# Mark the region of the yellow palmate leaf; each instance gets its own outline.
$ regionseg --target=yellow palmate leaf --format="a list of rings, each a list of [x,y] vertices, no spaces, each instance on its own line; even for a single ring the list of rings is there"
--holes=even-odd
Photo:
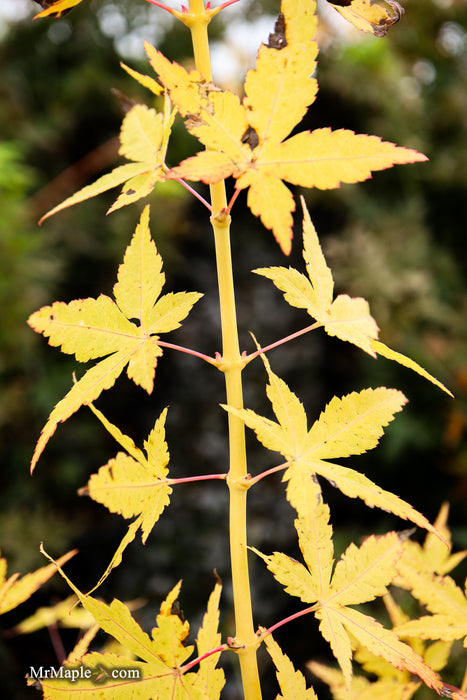
[[[41,218],[40,223],[49,217],[66,208],[72,206],[120,185],[126,183],[120,195],[107,213],[138,200],[150,193],[158,181],[163,181],[165,177],[163,165],[171,127],[174,116],[159,113],[145,105],[135,105],[124,117],[120,133],[120,153],[132,162],[119,166],[109,173],[104,175],[90,185],[86,186],[62,202],[47,213]]]
[[[178,667],[173,668],[164,663],[155,653],[151,661],[140,661],[129,655],[126,649],[120,647],[118,653],[111,652],[99,653],[93,652],[78,658],[72,657],[57,671],[58,677],[41,679],[41,684],[45,698],[49,700],[66,700],[69,696],[71,686],[73,690],[73,696],[80,700],[90,700],[95,697],[98,688],[99,697],[110,700],[152,700],[156,698],[175,698],[183,700],[218,700],[220,695],[211,679],[205,691],[200,683],[199,674],[191,672],[185,673]],[[177,615],[171,614],[175,627]],[[32,678],[28,684],[35,683]],[[124,617],[122,625],[127,623]],[[222,675],[222,670],[216,669]]]
[[[371,342],[378,337],[378,327],[371,315],[368,303],[363,298],[351,298],[346,295],[339,295],[333,302],[333,280],[331,271],[327,265],[317,235],[302,197],[302,205],[304,213],[303,226],[303,252],[309,279],[293,268],[259,268],[254,272],[270,279],[284,294],[284,298],[290,305],[306,309],[309,314],[324,326],[325,331],[330,335],[352,343],[371,355],[377,356]]]
[[[331,271],[327,265],[315,230],[311,221],[303,196],[301,200],[304,214],[303,223],[303,251],[308,277],[293,268],[278,267],[258,268],[254,272],[271,280],[279,290],[283,291],[285,300],[292,306],[305,309],[318,323],[323,325],[327,333],[357,346],[372,356],[381,355],[413,370],[452,396],[452,394],[444,385],[411,359],[389,348],[377,339],[379,330],[377,325],[370,313],[368,302],[361,298],[352,298],[347,295],[339,295],[333,302],[333,280]],[[282,231],[287,238],[287,223]],[[270,216],[275,213],[272,206]],[[245,177],[251,177],[248,172]],[[251,187],[249,194],[253,191]]]
[[[92,614],[97,624],[125,648],[126,656],[109,653],[93,653],[84,655],[77,663],[65,663],[59,671],[58,678],[41,679],[45,698],[53,700],[69,698],[71,680],[73,680],[73,695],[79,700],[86,700],[95,697],[97,685],[99,697],[115,700],[126,700],[131,697],[140,700],[151,700],[155,698],[176,698],[180,700],[218,700],[221,687],[218,674],[212,674],[205,686],[206,676],[199,677],[198,673],[185,671],[183,665],[192,653],[194,647],[184,645],[189,633],[189,623],[182,620],[178,612],[177,600],[180,589],[180,582],[175,586],[161,605],[156,627],[147,635],[132,616],[129,607],[116,599],[109,605],[81,592],[57,565],[60,572],[78,597],[83,607]],[[215,635],[212,609],[208,614],[209,621],[207,639],[212,640]],[[128,651],[137,659],[128,659]],[[211,603],[215,605],[217,591]]]
[[[337,0],[330,3],[341,15],[358,29],[365,32],[371,33],[379,37],[385,36],[389,28],[395,23],[400,20],[405,11],[401,5],[393,0],[386,0],[387,7],[371,0]]]
[[[56,573],[56,566],[52,564],[42,567],[31,573],[22,576],[17,573],[6,579],[6,560],[1,557],[0,562],[1,579],[0,577],[0,615],[8,612],[27,600],[38,588]],[[58,559],[59,565],[63,565],[76,554],[77,550],[72,550]]]
[[[247,203],[253,214],[260,217],[264,226],[271,230],[285,254],[290,253],[295,205],[292,194],[283,181],[296,185],[326,189],[367,179],[373,171],[390,167],[395,164],[426,160],[425,155],[384,142],[379,137],[355,134],[347,130],[318,129],[312,132],[299,133],[284,141],[288,134],[300,121],[316,94],[317,86],[313,73],[317,50],[313,39],[316,29],[315,2],[283,0],[279,17],[267,43],[261,46],[256,67],[248,72],[244,87],[245,96],[242,103],[228,91],[222,91],[203,81],[200,75],[171,63],[152,47],[146,47],[150,62],[186,121],[186,126],[208,149],[209,153],[199,153],[170,170],[167,176],[175,179],[186,178],[211,184],[230,176],[236,178],[237,189],[249,189]]]
[[[300,540],[300,545],[308,567],[278,551],[269,557],[253,549],[267,564],[268,568],[289,594],[299,597],[304,602],[311,603],[318,602],[307,612],[313,612],[320,623],[320,632],[329,643],[343,673],[347,690],[352,686],[352,647],[354,638],[374,655],[381,657],[396,667],[417,675],[430,687],[440,690],[442,685],[436,675],[413,649],[401,641],[393,631],[386,629],[370,616],[356,611],[348,606],[367,602],[386,593],[387,587],[397,575],[396,564],[403,551],[403,542],[395,532],[382,536],[372,536],[359,547],[351,544],[338,562],[331,579],[332,545],[327,521],[329,513],[328,507],[323,505],[316,507],[320,513],[315,522],[316,527],[310,527],[309,514],[299,517],[296,525]],[[318,571],[310,572],[311,567],[316,567]]]
[[[123,554],[127,546],[135,539],[137,532],[141,527],[143,544],[169,501],[172,490],[167,480],[168,470],[167,466],[170,458],[166,441],[164,428],[167,410],[163,411],[144,444],[147,456],[135,446],[133,440],[125,435],[91,404],[91,409],[118,443],[127,450],[128,455],[120,452],[96,473],[91,476],[87,486],[78,492],[82,495],[87,495],[108,508],[111,512],[115,512],[126,518],[136,517],[129,527],[102,576],[91,592],[98,588],[107,577],[109,573],[121,563]]]
[[[383,387],[355,392],[341,398],[334,397],[308,432],[303,407],[296,396],[283,381],[274,374],[267,365],[269,377],[268,395],[279,423],[260,415],[249,409],[241,409],[231,406],[222,406],[225,410],[243,420],[246,425],[255,431],[259,441],[267,448],[281,453],[287,462],[284,480],[288,480],[287,497],[300,514],[315,505],[320,496],[319,487],[314,481],[319,474],[348,496],[361,498],[368,506],[381,508],[439,535],[426,518],[409,504],[393,494],[382,489],[362,474],[351,469],[328,462],[327,459],[360,454],[375,447],[394,414],[401,410],[407,400],[401,392]]]
[[[306,681],[302,673],[295,669],[288,656],[284,654],[277,643],[271,635],[267,635],[264,640],[268,652],[275,665],[278,682],[282,693],[276,697],[276,700],[299,700],[317,700],[317,696],[312,688],[306,688]]]
[[[172,490],[167,481],[169,455],[167,450],[164,428],[166,413],[166,409],[158,419],[150,435],[151,447],[151,454],[143,464],[127,454],[120,452],[95,474],[91,476],[88,485],[88,493],[91,498],[107,507],[112,512],[118,513],[126,519],[141,515],[140,525],[142,532],[143,544],[168,502]]]
[[[103,294],[97,299],[74,300],[68,304],[57,302],[34,313],[28,320],[30,326],[48,338],[51,345],[60,347],[63,352],[74,354],[77,360],[83,362],[109,355],[85,373],[53,410],[37,444],[31,465],[32,470],[43,449],[59,423],[70,417],[80,406],[89,404],[97,398],[102,391],[111,387],[126,366],[129,378],[148,392],[152,393],[157,360],[162,354],[158,333],[165,333],[177,328],[201,295],[197,293],[177,293],[160,297],[165,278],[162,269],[162,261],[151,238],[149,230],[149,207],[146,207],[118,270],[118,281],[114,288],[115,301]],[[138,325],[130,321],[129,318],[138,319]]]
[[[36,0],[44,9],[39,13],[35,15],[33,19],[49,16],[49,17],[60,18],[68,14],[72,8],[79,4],[83,0]]]

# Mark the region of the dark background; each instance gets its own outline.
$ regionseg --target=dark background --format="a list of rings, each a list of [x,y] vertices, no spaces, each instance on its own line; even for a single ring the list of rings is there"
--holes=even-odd
[[[311,424],[333,395],[383,385],[401,389],[411,402],[389,427],[377,451],[344,461],[402,497],[433,521],[443,500],[449,499],[455,549],[467,547],[466,341],[467,89],[467,3],[463,0],[409,0],[404,18],[383,40],[345,31],[323,10],[319,32],[318,98],[300,128],[345,127],[425,152],[431,161],[376,173],[373,180],[327,192],[304,192],[339,291],[367,298],[381,330],[380,340],[417,361],[453,390],[455,402],[414,373],[380,357],[376,362],[351,346],[315,332],[270,353],[271,364],[304,402]],[[26,325],[27,316],[44,304],[111,293],[118,268],[145,201],[105,217],[117,190],[59,214],[39,228],[37,219],[61,200],[116,164],[122,109],[110,88],[152,105],[152,97],[119,67],[120,59],[142,72],[151,72],[136,50],[146,37],[171,58],[187,64],[190,58],[189,32],[172,24],[161,10],[141,2],[86,0],[64,19],[30,21],[40,6],[19,0],[6,1],[0,36],[0,463],[0,545],[12,574],[44,566],[39,542],[55,557],[75,546],[81,550],[66,570],[81,590],[89,590],[101,575],[125,531],[125,522],[76,492],[117,451],[116,445],[85,407],[59,427],[31,478],[28,465],[38,436],[53,406],[68,390],[76,362],[48,345]],[[98,592],[106,600],[144,598],[147,605],[135,614],[149,630],[163,597],[183,577],[181,604],[195,632],[214,582],[213,567],[224,578],[222,637],[233,633],[228,559],[227,494],[223,482],[179,486],[144,547],[136,540],[125,553],[123,562]],[[169,405],[167,432],[173,477],[227,470],[223,380],[216,370],[188,356],[166,351],[157,368],[155,392],[149,397],[123,377],[97,403],[103,412],[141,445],[163,407]],[[182,190],[165,185],[151,194],[151,229],[168,275],[165,291],[194,290],[205,294],[181,329],[166,339],[211,354],[221,350],[212,236],[205,209]],[[242,350],[252,351],[251,330],[263,346],[308,324],[307,315],[286,305],[271,283],[250,273],[254,267],[291,264],[303,270],[298,230],[290,260],[285,259],[272,237],[247,210],[241,194],[233,212],[233,248]],[[266,479],[250,492],[250,542],[266,553],[277,549],[299,558],[291,510],[278,476]],[[30,665],[57,665],[49,632],[42,630],[30,635],[0,638],[0,675],[5,695],[14,700],[39,696],[22,681]],[[336,534],[336,554],[368,533],[406,527],[404,522],[345,498],[325,484]],[[241,17],[252,34],[259,16],[272,15],[259,39],[266,40],[278,8],[273,2],[230,7],[212,23],[212,36],[219,41],[226,30],[230,54],[219,54],[235,90],[234,56],[245,69],[250,60],[242,45]],[[298,600],[286,597],[258,559],[251,558],[256,623],[267,626],[301,608]],[[298,667],[311,658],[329,661],[329,652],[311,619],[301,619],[276,635]],[[7,631],[37,608],[68,596],[67,585],[57,576],[29,601],[1,619]],[[245,370],[245,404],[262,413],[269,410],[264,398],[265,371],[258,360]],[[195,141],[177,125],[168,155],[172,165],[195,150]],[[276,456],[262,449],[249,434],[249,470],[254,474],[277,463]],[[466,663],[460,649],[444,680],[460,685]],[[74,646],[77,630],[59,630],[67,654]],[[265,698],[276,696],[271,670],[267,666]],[[224,692],[227,699],[240,697],[235,678]],[[417,699],[434,695],[421,689]],[[465,578],[465,568],[459,567],[458,580]]]

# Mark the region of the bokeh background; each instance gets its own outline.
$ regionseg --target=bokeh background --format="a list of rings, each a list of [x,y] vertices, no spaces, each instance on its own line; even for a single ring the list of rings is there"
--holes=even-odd
[[[467,217],[467,4],[465,0],[406,0],[406,16],[382,40],[353,31],[324,1],[320,2],[318,96],[300,128],[344,127],[418,149],[430,157],[429,163],[395,167],[360,185],[346,185],[337,190],[304,192],[340,292],[367,297],[385,343],[419,362],[454,391],[455,402],[417,375],[385,359],[374,360],[350,346],[317,332],[270,352],[272,366],[302,399],[312,422],[332,396],[380,384],[401,389],[411,401],[389,428],[377,451],[345,462],[406,499],[433,521],[443,500],[449,500],[455,549],[467,548],[467,323],[465,222]],[[55,557],[75,546],[80,551],[66,569],[82,591],[94,586],[124,533],[125,522],[76,492],[118,449],[89,411],[83,408],[57,430],[31,478],[28,466],[37,437],[53,406],[68,390],[76,363],[49,346],[26,325],[27,316],[44,304],[111,293],[117,270],[144,203],[104,216],[117,191],[68,210],[37,227],[41,214],[116,164],[122,107],[112,88],[137,101],[153,104],[151,96],[119,67],[120,60],[145,73],[148,69],[141,46],[144,38],[184,65],[191,63],[189,34],[166,13],[140,0],[86,0],[64,19],[31,19],[40,8],[31,0],[0,0],[0,541],[10,572],[28,572],[44,564],[39,542]],[[222,481],[179,487],[145,546],[135,541],[99,593],[105,600],[143,598],[146,604],[135,615],[149,629],[163,597],[183,577],[181,604],[195,632],[214,581],[213,568],[225,579],[223,637],[234,632],[228,569],[227,493]],[[155,392],[150,398],[124,378],[97,402],[100,409],[141,445],[163,407],[169,405],[167,432],[173,476],[225,472],[227,459],[222,375],[192,358],[167,351],[158,366]],[[180,188],[164,184],[150,196],[152,234],[165,262],[168,290],[196,290],[205,294],[181,330],[167,339],[210,354],[221,350],[212,236],[204,207]],[[302,265],[298,229],[290,261],[285,259],[272,237],[245,208],[241,195],[234,209],[233,244],[242,349],[252,350],[251,330],[264,346],[308,324],[306,315],[288,307],[269,281],[250,274],[259,265]],[[258,45],[272,29],[278,3],[240,1],[211,22],[216,81],[239,91],[245,71],[253,64]],[[13,637],[8,631],[37,608],[68,596],[66,584],[57,576],[32,599],[1,619],[0,674],[3,695],[14,700],[39,696],[23,682],[29,666],[58,665],[49,630]],[[291,511],[278,476],[263,480],[250,497],[250,542],[263,551],[281,550],[299,558]],[[336,532],[336,553],[368,534],[406,526],[402,521],[343,498],[330,486],[324,486]],[[267,626],[300,608],[269,575],[261,561],[251,557],[256,623]],[[301,619],[276,636],[299,666],[309,659],[331,660],[312,620]],[[265,412],[264,369],[258,360],[245,370],[245,405]],[[195,150],[197,143],[177,124],[168,157],[172,165]],[[254,474],[278,463],[249,436],[249,469]],[[444,680],[460,685],[465,667],[465,654],[459,645]],[[59,636],[67,653],[76,641],[77,630],[60,629]],[[270,667],[262,656],[267,683],[265,698],[277,693]],[[225,698],[240,698],[237,677],[226,688]],[[467,571],[460,566],[456,577],[461,583]],[[316,684],[319,697],[326,698],[326,690]],[[416,698],[432,697],[422,689]]]

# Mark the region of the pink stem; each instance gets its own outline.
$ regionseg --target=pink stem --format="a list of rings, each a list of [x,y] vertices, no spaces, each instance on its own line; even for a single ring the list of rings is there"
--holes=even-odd
[[[164,10],[170,12],[168,13],[174,14],[174,13],[173,9],[167,6],[163,3],[158,1],[159,0],[145,0],[159,7]]]
[[[163,10],[167,11],[165,12],[170,12],[170,14],[175,16],[176,18],[176,11],[166,5],[165,6],[163,2],[159,2],[159,0],[146,0],[146,2],[150,2],[152,4],[150,5],[155,5]]]
[[[236,188],[228,204],[227,211],[230,214],[232,208],[235,202],[238,197],[240,192],[240,188]],[[237,1],[238,0],[231,0],[231,2],[229,3],[225,3],[227,4],[221,7],[223,7],[227,5]]]
[[[226,7],[239,1],[240,0],[226,0],[228,1],[223,3],[219,6],[219,10],[225,9]]]
[[[223,644],[207,652],[188,663],[181,667],[180,669],[184,674],[188,671],[203,660],[214,654],[219,653],[228,649],[228,644]]]
[[[56,623],[51,623],[53,624],[48,625],[48,630],[53,647],[58,661],[61,666],[64,663],[67,657],[60,635],[58,627]]]
[[[305,334],[312,330],[316,329],[323,324],[319,322],[315,322],[315,323],[305,328],[290,335],[275,342],[248,355],[244,359],[246,364],[248,363],[259,355]]]
[[[285,618],[277,623],[266,630],[265,635],[272,634],[275,630],[279,628],[285,624],[294,620],[300,617],[315,611],[317,608],[317,604],[315,604],[303,610],[289,616],[289,617]]]
[[[285,469],[290,464],[287,462],[279,465],[263,472],[259,474],[255,477],[248,479],[248,484],[251,485],[255,484],[262,479],[272,474]]]
[[[204,206],[212,213],[212,208],[210,204],[193,188],[186,182],[180,178],[174,178],[175,180],[200,201],[201,201]],[[149,2],[154,2],[154,4],[160,4],[151,0],[146,0]]]
[[[184,353],[189,354],[202,359],[212,365],[217,366],[217,361],[213,358],[209,356],[191,349],[164,341],[157,340],[157,342],[161,347],[165,347],[179,351]]]
[[[214,474],[202,475],[191,477],[187,477],[179,478],[171,479],[173,478],[166,479],[166,483],[171,484],[169,485],[208,480],[213,480],[217,479],[220,480],[224,480],[228,477],[226,473],[221,473],[219,474]]]

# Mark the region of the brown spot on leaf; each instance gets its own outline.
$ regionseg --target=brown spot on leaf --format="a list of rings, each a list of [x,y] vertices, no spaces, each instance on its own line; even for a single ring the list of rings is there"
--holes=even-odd
[[[188,113],[185,122],[185,124],[188,130],[190,130],[203,125],[205,124],[205,122],[198,114],[192,113]]]
[[[241,139],[241,142],[247,144],[252,151],[258,146],[259,142],[259,138],[257,133],[253,127],[249,126],[244,133]]]
[[[181,611],[180,605],[178,600],[176,600],[173,604],[171,610],[171,614],[173,615],[177,615],[182,622],[186,621],[185,620],[185,617],[183,611],[182,609]]]
[[[275,24],[274,32],[269,34],[268,41],[269,42],[265,45],[269,48],[280,50],[286,47],[287,43],[285,31],[286,27],[285,18],[283,14],[279,13],[278,17]]]

